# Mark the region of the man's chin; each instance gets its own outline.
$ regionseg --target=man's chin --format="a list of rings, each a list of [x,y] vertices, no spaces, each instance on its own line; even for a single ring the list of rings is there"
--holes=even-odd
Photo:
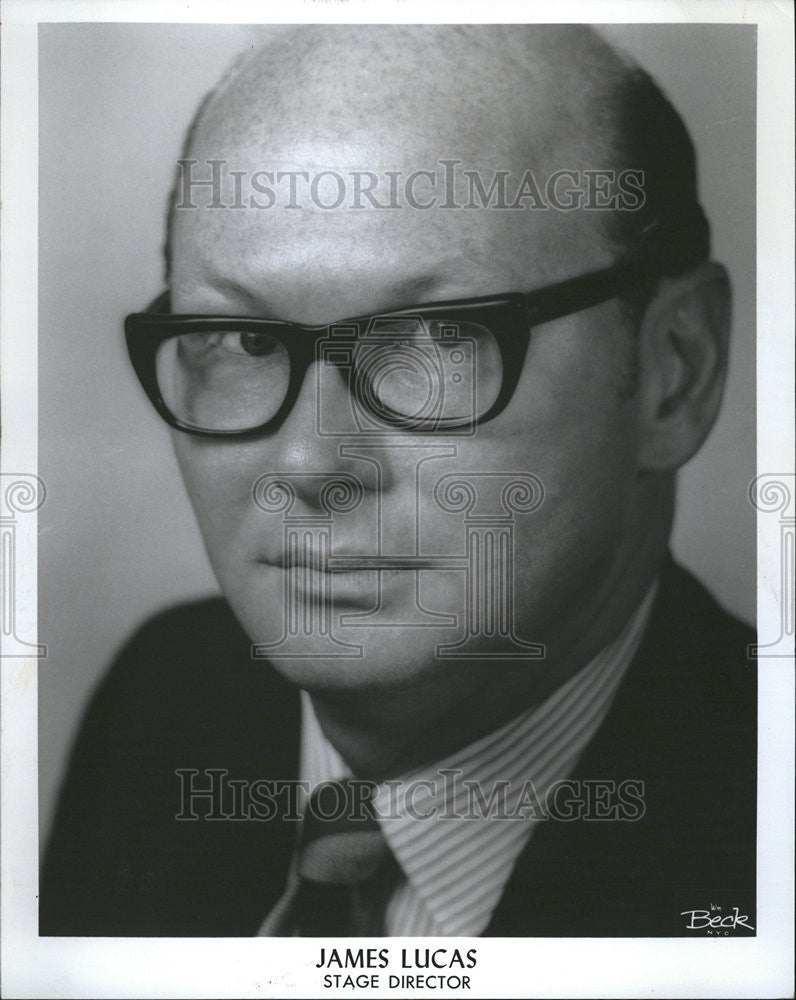
[[[296,642],[276,650],[255,646],[255,656],[267,659],[278,672],[290,682],[309,691],[326,692],[402,690],[429,681],[436,672],[447,673],[451,665],[442,663],[435,655],[435,646],[415,648],[397,635],[392,639],[381,634],[374,638],[364,635],[357,636],[358,641],[319,653],[312,643],[308,644]]]
[[[266,660],[286,679],[297,686],[312,692],[395,692],[420,691],[430,694],[434,689],[451,692],[475,677],[488,678],[519,671],[529,677],[540,678],[547,670],[543,646],[529,643],[506,652],[505,643],[486,642],[479,648],[468,644],[462,655],[451,649],[451,636],[449,630],[384,628],[359,630],[355,640],[343,633],[352,646],[346,649],[341,646],[320,655],[310,642],[281,643],[280,649],[254,646],[254,657]]]
[[[422,572],[420,589],[415,590],[415,575],[399,571],[380,588],[371,585],[369,602],[352,600],[352,595],[359,597],[359,579],[340,585],[336,600],[322,601],[314,594],[297,593],[294,602],[286,601],[282,572],[269,569],[256,575],[247,589],[231,593],[230,601],[252,642],[253,659],[270,662],[282,676],[298,686],[312,691],[382,691],[433,688],[436,679],[445,691],[453,678],[486,671],[490,674],[522,663],[526,670],[544,658],[541,645],[518,638],[497,621],[478,635],[466,627],[465,596],[462,582],[445,573]],[[307,588],[317,585],[315,576],[308,574]],[[285,608],[284,613],[275,615],[273,610]]]
[[[415,574],[401,571],[379,574],[369,571],[333,575],[329,592],[325,574],[297,568],[287,580],[282,571],[264,565],[250,581],[249,588],[228,588],[230,602],[252,642],[252,658],[269,661],[283,676],[299,686],[315,690],[378,689],[401,688],[414,685],[437,672],[448,673],[451,663],[437,651],[456,642],[462,633],[463,597],[461,582],[451,582],[449,574],[423,573],[422,590],[416,590]],[[442,610],[426,608],[433,600]],[[293,584],[289,599],[284,584]]]

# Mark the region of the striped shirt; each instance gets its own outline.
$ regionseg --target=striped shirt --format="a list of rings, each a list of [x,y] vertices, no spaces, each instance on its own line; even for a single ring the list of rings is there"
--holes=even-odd
[[[567,778],[605,717],[621,681],[641,642],[657,589],[654,585],[619,635],[590,662],[539,705],[533,707],[490,734],[444,758],[379,786],[374,803],[380,827],[405,876],[390,897],[385,915],[385,931],[388,936],[477,936],[486,929],[515,863],[533,833],[548,792],[555,783]],[[324,735],[306,691],[302,694],[301,778],[312,788],[323,782],[350,776],[351,771]]]

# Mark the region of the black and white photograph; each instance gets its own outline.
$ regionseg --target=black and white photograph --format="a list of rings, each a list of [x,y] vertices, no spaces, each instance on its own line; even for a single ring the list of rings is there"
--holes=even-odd
[[[344,4],[292,4],[269,24],[267,6],[225,16],[218,5],[124,5],[77,14],[75,5],[3,5],[3,151],[14,172],[2,202],[24,189],[17,161],[36,164],[31,216],[12,208],[3,218],[3,394],[4,966],[12,965],[10,996],[783,996],[792,973],[792,751],[794,519],[792,318],[793,140],[778,124],[793,102],[792,5],[716,4],[711,18],[644,3],[580,5],[566,23],[543,4],[460,23],[452,8],[379,4],[380,21]],[[32,119],[18,113],[25,72],[35,75]],[[26,751],[9,760],[8,744],[25,728]]]

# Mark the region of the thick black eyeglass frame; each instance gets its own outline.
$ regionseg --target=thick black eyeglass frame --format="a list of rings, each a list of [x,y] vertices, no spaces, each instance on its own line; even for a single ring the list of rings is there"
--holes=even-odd
[[[160,416],[173,428],[196,436],[239,438],[250,437],[278,429],[298,398],[307,371],[316,358],[316,343],[337,328],[369,329],[375,319],[415,317],[428,319],[443,318],[450,323],[475,322],[490,329],[498,345],[503,365],[503,382],[493,405],[477,418],[452,426],[439,419],[408,417],[381,405],[374,417],[389,427],[420,432],[462,432],[493,419],[509,404],[517,386],[534,326],[567,316],[621,296],[650,275],[650,266],[632,262],[598,270],[528,293],[509,293],[429,303],[323,324],[309,326],[273,319],[169,313],[169,291],[163,293],[142,313],[129,314],[124,323],[128,354],[142,386]],[[285,399],[276,413],[264,424],[241,430],[204,430],[179,420],[166,405],[159,390],[156,372],[156,353],[165,340],[188,333],[230,332],[233,328],[236,332],[265,333],[282,342],[290,361],[290,375]],[[341,366],[349,391],[367,412],[373,411],[357,387],[362,373]]]

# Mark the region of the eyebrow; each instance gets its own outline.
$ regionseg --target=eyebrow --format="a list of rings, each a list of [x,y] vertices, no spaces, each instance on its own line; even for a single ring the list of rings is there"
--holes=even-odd
[[[212,286],[214,290],[223,294],[231,293],[234,296],[243,299],[253,308],[257,308],[260,304],[255,296],[241,284],[233,278],[219,277],[213,279]]]
[[[429,297],[435,288],[444,282],[440,275],[430,273],[417,275],[398,281],[385,289],[383,300],[387,305],[364,315],[387,313],[394,309],[402,309],[420,303],[430,301]],[[213,288],[222,294],[229,293],[246,301],[257,315],[279,318],[268,302],[252,294],[248,289],[233,278],[225,278],[213,279]],[[348,317],[339,317],[331,323],[342,321]]]
[[[398,302],[415,301],[421,301],[435,288],[440,284],[439,276],[432,274],[424,274],[405,279],[391,286],[389,300]]]

